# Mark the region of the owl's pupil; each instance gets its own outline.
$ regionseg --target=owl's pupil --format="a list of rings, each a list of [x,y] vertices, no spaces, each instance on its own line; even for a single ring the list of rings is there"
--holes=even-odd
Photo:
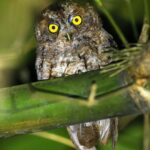
[[[79,21],[76,17],[75,21],[78,22]]]
[[[55,26],[52,26],[53,31],[55,28]]]

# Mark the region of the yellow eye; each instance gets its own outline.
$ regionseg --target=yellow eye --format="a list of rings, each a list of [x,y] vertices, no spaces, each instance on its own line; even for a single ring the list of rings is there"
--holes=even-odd
[[[49,26],[49,30],[51,33],[55,33],[58,32],[59,28],[59,26],[55,24],[50,24]]]
[[[82,22],[82,18],[79,16],[74,16],[72,20],[72,23],[77,26],[81,24]]]

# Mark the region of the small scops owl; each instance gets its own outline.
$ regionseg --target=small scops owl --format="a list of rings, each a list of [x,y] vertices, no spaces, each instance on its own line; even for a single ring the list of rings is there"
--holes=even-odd
[[[37,51],[36,64],[36,68],[38,80],[42,80],[65,76],[82,73],[93,70],[100,69],[112,62],[112,57],[113,51],[109,48],[115,46],[112,36],[105,31],[102,25],[101,19],[99,17],[97,13],[92,6],[88,3],[80,4],[76,2],[72,1],[65,1],[53,5],[43,10],[40,17],[36,27]],[[117,119],[107,119],[70,126],[69,125],[68,130],[72,140],[76,147],[80,150],[94,150],[96,144],[98,140],[103,144],[105,144],[110,136],[114,136],[113,137],[114,144],[116,140],[117,128]]]

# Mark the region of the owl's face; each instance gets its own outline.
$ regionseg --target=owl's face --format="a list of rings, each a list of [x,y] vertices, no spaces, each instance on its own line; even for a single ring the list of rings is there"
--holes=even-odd
[[[97,30],[99,30],[101,27],[101,22],[100,22],[97,14],[92,7],[88,4],[87,3],[85,7],[82,6],[77,3],[69,2],[65,2],[67,3],[59,4],[55,4],[55,6],[51,6],[46,9],[42,12],[41,19],[38,24],[37,27],[38,28],[36,34],[37,40],[40,42],[49,42],[53,43],[57,41],[58,41],[59,38],[63,39],[67,41],[73,42],[77,37],[83,37],[85,32],[91,32]]]
[[[75,2],[69,1],[70,2],[65,2],[58,4],[60,5],[51,6],[45,9],[42,13],[39,21],[36,27],[36,36],[38,44],[37,50],[37,54],[36,65],[37,75],[39,80],[70,75],[97,69],[101,68],[112,61],[111,60],[109,55],[103,52],[106,48],[111,46],[112,42],[112,37],[103,29],[101,21],[94,9],[90,4],[81,5]]]

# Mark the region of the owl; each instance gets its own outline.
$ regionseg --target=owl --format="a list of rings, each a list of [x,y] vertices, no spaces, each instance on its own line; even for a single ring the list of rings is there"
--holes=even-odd
[[[38,80],[43,80],[66,76],[104,68],[104,67],[112,62],[112,56],[113,54],[112,47],[115,47],[116,45],[112,37],[103,27],[102,22],[98,14],[90,3],[86,2],[82,4],[75,1],[63,1],[58,3],[51,5],[42,11],[36,26],[37,53],[36,60],[36,68],[37,76]],[[82,150],[96,150],[95,146],[98,141],[102,144],[106,144],[109,138],[112,137],[113,143],[113,148],[117,138],[117,119],[105,119],[102,120],[73,125],[67,127],[69,133],[71,138],[77,149]]]

